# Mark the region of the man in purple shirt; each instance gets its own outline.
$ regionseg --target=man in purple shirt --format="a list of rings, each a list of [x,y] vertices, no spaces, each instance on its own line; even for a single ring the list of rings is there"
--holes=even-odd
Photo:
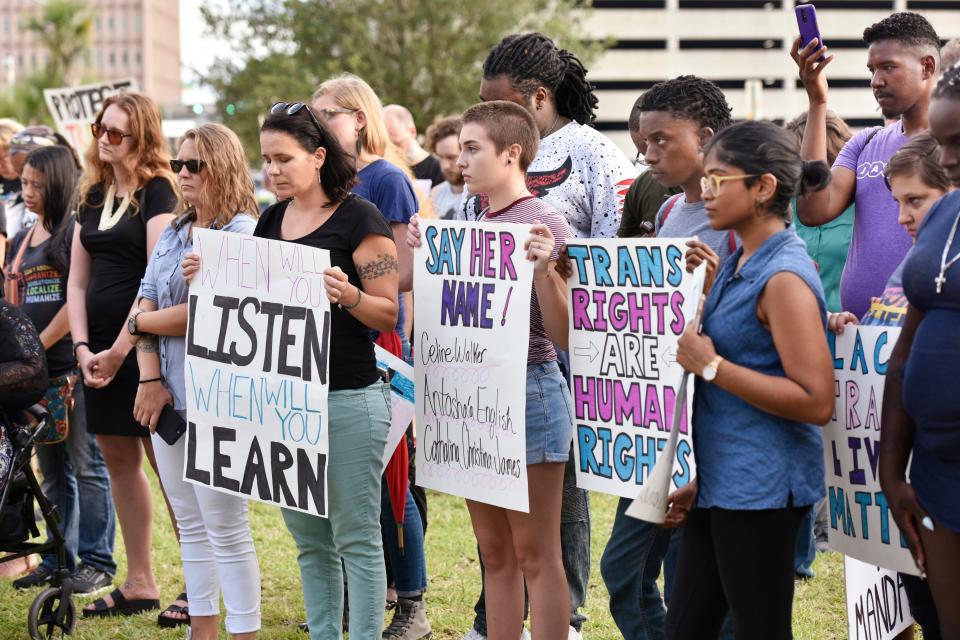
[[[828,188],[798,200],[798,218],[807,226],[818,226],[837,218],[853,201],[856,205],[853,235],[841,282],[841,307],[859,317],[869,308],[871,297],[880,295],[888,279],[911,245],[911,239],[898,223],[898,207],[884,181],[884,169],[889,158],[911,136],[928,128],[928,109],[939,72],[939,37],[930,23],[918,13],[895,13],[864,30],[863,39],[869,45],[867,66],[871,74],[871,87],[884,119],[899,119],[886,127],[868,128],[850,139],[842,149],[833,166],[831,183]],[[801,50],[799,37],[793,45],[792,56],[800,70],[800,76],[808,96],[809,113],[801,148],[803,159],[826,161],[827,82],[822,70],[833,60],[826,47],[818,50],[819,42],[813,41]]]

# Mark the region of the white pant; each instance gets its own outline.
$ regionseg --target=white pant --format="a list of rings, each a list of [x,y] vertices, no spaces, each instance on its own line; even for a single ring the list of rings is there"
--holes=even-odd
[[[245,499],[188,482],[183,479],[186,434],[172,447],[154,433],[152,440],[162,484],[175,514],[180,535],[180,545],[190,613],[194,616],[219,616],[221,587],[227,613],[225,624],[228,633],[235,634],[257,631],[261,625],[260,600],[260,574],[258,561],[247,519],[247,503]]]

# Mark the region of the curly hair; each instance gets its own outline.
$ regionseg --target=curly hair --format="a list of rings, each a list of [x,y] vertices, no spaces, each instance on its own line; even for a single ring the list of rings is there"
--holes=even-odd
[[[912,12],[897,12],[864,29],[863,40],[867,45],[886,40],[894,40],[911,47],[928,47],[934,49],[939,59],[940,39],[931,23],[920,14]]]
[[[129,119],[128,127],[134,144],[133,159],[131,165],[136,189],[142,188],[156,177],[161,177],[169,182],[174,192],[179,194],[179,189],[169,165],[170,157],[162,130],[160,111],[155,102],[143,94],[135,92],[123,92],[107,97],[93,122],[99,125],[108,107],[115,105],[126,113]],[[93,140],[86,151],[86,169],[81,178],[79,188],[79,205],[91,205],[88,199],[92,189],[101,183],[105,190],[114,180],[113,166],[100,160],[97,140]],[[139,203],[136,198],[132,198],[131,217],[139,213]]]
[[[952,66],[944,70],[933,92],[933,98],[943,98],[956,100],[960,100],[960,61]]]
[[[708,80],[690,75],[685,75],[657,83],[642,95],[635,104],[634,109],[637,113],[655,111],[665,111],[673,116],[694,122],[703,127],[709,127],[716,133],[732,124],[731,114],[732,110],[719,86]]]
[[[510,77],[512,87],[528,99],[539,86],[545,87],[552,95],[558,114],[586,125],[594,123],[598,101],[591,84],[586,78],[587,70],[579,59],[571,52],[557,47],[553,40],[539,32],[508,35],[490,51],[483,65],[483,78],[490,79],[502,76]]]
[[[185,132],[183,140],[192,140],[196,146],[198,158],[206,164],[206,173],[200,196],[201,211],[208,215],[217,216],[221,224],[227,224],[238,213],[246,213],[255,218],[259,216],[259,209],[254,194],[254,185],[246,163],[243,147],[235,133],[223,125],[215,123],[206,123]]]
[[[446,117],[438,117],[428,128],[425,135],[425,146],[428,151],[435,153],[437,143],[442,140],[450,136],[459,136],[463,124],[461,116],[448,116]]]

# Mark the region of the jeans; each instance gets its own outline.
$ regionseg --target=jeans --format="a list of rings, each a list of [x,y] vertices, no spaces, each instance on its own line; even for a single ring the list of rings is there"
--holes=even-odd
[[[281,509],[284,520],[296,543],[311,640],[334,640],[342,637],[343,592],[343,566],[349,579],[349,637],[360,640],[381,638],[386,587],[380,522],[382,459],[390,423],[389,386],[379,382],[365,388],[330,391],[328,398],[328,433],[330,453],[327,472],[328,492],[328,518],[323,518],[287,509]]]
[[[666,611],[657,583],[663,561],[671,542],[672,530],[628,516],[624,513],[633,500],[622,497],[618,504],[611,536],[602,556],[600,571],[610,596],[609,606],[612,617],[625,640],[664,640]]]
[[[113,558],[115,534],[115,516],[108,473],[102,454],[94,436],[87,431],[83,384],[77,384],[74,389],[74,408],[70,416],[70,434],[64,442],[53,445],[41,445],[36,448],[38,462],[43,478],[42,487],[45,495],[57,509],[66,543],[67,568],[72,572],[76,567],[78,556],[80,562],[112,575],[116,574],[116,564]],[[57,561],[55,553],[43,556],[42,564],[45,568],[54,569]]]
[[[246,499],[185,481],[183,477],[186,437],[182,437],[171,447],[160,436],[153,434],[151,438],[163,487],[174,512],[179,532],[182,563],[191,614],[197,616],[219,616],[221,590],[226,611],[225,628],[230,635],[258,631],[261,625],[261,597],[259,565],[248,523]]]
[[[797,576],[805,578],[813,578],[815,574],[812,567],[816,557],[816,548],[814,532],[814,525],[816,517],[816,513],[815,509],[811,509],[804,517],[797,536],[795,562],[795,572]]]
[[[427,586],[426,564],[424,550],[424,539],[423,522],[409,486],[405,498],[404,521],[402,526],[404,543],[402,551],[399,544],[398,526],[393,515],[388,487],[385,478],[382,483],[382,491],[380,521],[387,552],[398,597],[407,598],[422,594]]]

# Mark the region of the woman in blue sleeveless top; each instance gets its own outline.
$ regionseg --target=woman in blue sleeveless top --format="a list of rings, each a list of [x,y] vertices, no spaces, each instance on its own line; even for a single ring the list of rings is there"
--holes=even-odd
[[[901,334],[889,361],[883,405],[879,464],[880,482],[898,526],[909,543],[919,568],[925,573],[936,607],[943,638],[960,639],[960,609],[957,595],[960,590],[960,440],[960,405],[956,393],[960,364],[960,194],[954,190],[935,204],[921,224],[915,244],[903,268],[903,289],[909,303]],[[960,189],[960,65],[946,69],[934,92],[930,110],[930,133],[939,144],[939,162],[953,186]]]
[[[731,126],[715,136],[706,149],[702,190],[712,228],[736,230],[743,246],[720,265],[705,305],[702,336],[692,327],[681,337],[677,357],[685,369],[697,375],[692,428],[698,478],[672,496],[667,526],[687,521],[666,626],[671,640],[716,637],[727,611],[731,611],[737,639],[789,640],[791,636],[795,541],[802,518],[824,494],[822,436],[816,425],[824,425],[832,415],[834,400],[833,370],[825,335],[826,311],[823,291],[814,265],[790,222],[790,199],[826,185],[830,175],[825,163],[804,163],[793,138],[771,123],[746,122]],[[688,264],[697,265],[712,253],[704,244],[693,242]]]

